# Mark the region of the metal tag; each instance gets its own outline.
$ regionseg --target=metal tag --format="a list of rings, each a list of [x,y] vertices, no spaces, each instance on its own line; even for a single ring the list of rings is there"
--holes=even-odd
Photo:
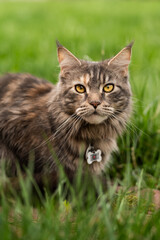
[[[93,146],[90,145],[87,150],[86,153],[86,157],[88,165],[89,164],[91,164],[96,161],[99,162],[101,162],[102,158],[101,154],[101,150],[100,149],[96,150],[95,150]]]

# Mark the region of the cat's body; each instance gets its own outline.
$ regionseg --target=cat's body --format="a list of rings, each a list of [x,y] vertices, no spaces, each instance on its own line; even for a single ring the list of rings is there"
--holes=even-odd
[[[55,85],[27,74],[10,74],[0,77],[0,162],[3,159],[7,167],[8,176],[16,176],[16,162],[17,160],[21,167],[28,166],[29,159],[34,159],[34,171],[35,179],[40,179],[47,175],[53,183],[57,181],[57,166],[60,162],[69,176],[73,176],[81,163],[81,158],[83,170],[88,169],[93,173],[99,174],[103,170],[109,159],[111,152],[117,148],[116,141],[117,136],[121,134],[124,128],[131,111],[131,90],[128,81],[128,66],[131,54],[131,45],[123,49],[115,58],[101,62],[87,62],[76,58],[66,49],[58,44],[58,56],[61,69],[59,83]],[[100,149],[102,158],[100,162],[94,162],[89,165],[87,161],[86,151],[91,144],[95,150]]]

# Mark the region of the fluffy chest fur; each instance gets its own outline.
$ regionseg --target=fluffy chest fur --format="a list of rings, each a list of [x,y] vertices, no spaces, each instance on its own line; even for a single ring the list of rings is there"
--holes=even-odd
[[[131,91],[128,79],[128,65],[130,61],[131,51],[131,45],[121,50],[121,52],[111,59],[101,62],[88,62],[78,59],[65,48],[58,44],[58,57],[60,65],[60,75],[58,85],[54,85],[46,81],[32,76],[28,74],[9,74],[0,78],[0,159],[3,160],[7,168],[8,176],[16,175],[16,161],[23,168],[27,166],[31,155],[33,156],[35,174],[39,174],[42,176],[48,173],[56,177],[58,164],[62,164],[65,170],[75,173],[81,164],[84,172],[87,168],[94,174],[99,174],[105,167],[109,160],[111,152],[117,149],[116,140],[118,135],[120,135],[124,129],[131,112]],[[102,154],[102,162],[94,162],[90,165],[87,164],[86,157],[86,151],[90,143],[95,149],[100,149]]]

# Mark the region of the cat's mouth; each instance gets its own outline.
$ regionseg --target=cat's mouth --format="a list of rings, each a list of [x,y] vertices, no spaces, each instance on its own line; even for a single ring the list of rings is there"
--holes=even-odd
[[[90,123],[91,124],[99,124],[108,118],[108,116],[104,116],[103,114],[103,116],[96,111],[94,111],[94,112],[87,116],[84,116],[83,118],[85,121]]]
[[[108,118],[108,115],[101,114],[101,112],[96,109],[95,110],[91,109],[89,112],[87,108],[87,112],[85,108],[84,109],[80,108],[77,111],[77,115],[78,115],[87,122],[91,124],[99,124],[104,121]]]
[[[96,111],[95,111],[91,114],[95,115],[99,115],[100,114]]]

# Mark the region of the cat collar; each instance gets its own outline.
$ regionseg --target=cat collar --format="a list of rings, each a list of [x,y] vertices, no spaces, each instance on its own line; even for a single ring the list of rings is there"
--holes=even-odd
[[[89,145],[89,146],[86,151],[86,155],[87,163],[90,164],[91,164],[96,161],[99,162],[101,162],[102,158],[101,154],[101,150],[99,149],[95,150],[93,146]]]

